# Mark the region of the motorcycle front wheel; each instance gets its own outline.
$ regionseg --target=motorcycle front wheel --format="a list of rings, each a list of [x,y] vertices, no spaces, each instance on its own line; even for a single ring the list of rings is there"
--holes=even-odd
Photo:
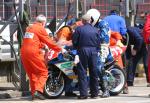
[[[112,96],[117,95],[121,92],[122,92],[123,88],[124,89],[126,82],[126,78],[125,71],[118,66],[119,65],[115,65],[111,67],[107,70],[109,75],[108,76],[109,81],[108,79],[109,83],[108,84],[110,92],[110,95],[114,95]]]
[[[64,77],[61,71],[54,69],[56,70],[52,69],[54,70],[49,70],[49,76],[46,83],[44,90],[44,94],[49,98],[54,99],[60,97],[64,90],[65,85],[64,78]]]

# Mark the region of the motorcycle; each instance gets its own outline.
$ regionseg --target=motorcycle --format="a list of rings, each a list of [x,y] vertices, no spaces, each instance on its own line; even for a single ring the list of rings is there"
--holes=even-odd
[[[44,94],[49,98],[57,98],[61,96],[64,90],[65,86],[65,77],[66,77],[72,80],[72,82],[76,87],[78,83],[78,77],[76,71],[77,68],[75,64],[74,66],[74,61],[75,55],[74,51],[68,52],[65,55],[59,54],[52,50],[51,50],[47,53],[46,53],[45,57],[48,62],[48,78],[46,84],[44,88]],[[108,86],[110,94],[111,95],[117,95],[122,91],[125,86],[126,82],[126,78],[124,70],[117,65],[115,60],[114,60],[110,62],[106,62],[104,66],[106,74],[107,74]],[[99,85],[101,85],[101,81],[99,78]],[[99,86],[100,91],[101,90],[101,86]]]

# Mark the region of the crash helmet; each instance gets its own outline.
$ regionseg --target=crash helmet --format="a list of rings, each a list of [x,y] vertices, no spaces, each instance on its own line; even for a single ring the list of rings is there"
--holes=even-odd
[[[87,14],[91,16],[91,21],[90,22],[93,26],[99,21],[100,17],[100,12],[96,9],[89,9],[87,12]]]

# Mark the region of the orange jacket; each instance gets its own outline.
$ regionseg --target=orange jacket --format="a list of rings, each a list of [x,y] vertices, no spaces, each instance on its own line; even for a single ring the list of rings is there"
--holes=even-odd
[[[122,40],[122,38],[121,34],[117,32],[111,31],[110,42],[110,46],[116,46],[118,40]],[[124,67],[123,64],[123,63],[121,55],[118,55],[118,56],[114,58],[117,60],[117,64],[122,68]]]
[[[72,32],[71,27],[67,26],[63,26],[62,28],[58,30],[57,35],[57,39],[59,40],[60,39],[64,39],[69,41],[70,39],[71,41],[72,36]]]
[[[27,33],[25,34],[22,45],[22,49],[31,51],[31,49],[34,53],[34,51],[38,51],[39,49],[43,47],[43,45],[42,47],[43,43],[45,44],[50,48],[54,50],[59,52],[61,49],[60,47],[56,45],[56,44],[49,36],[44,28],[41,23],[36,23],[38,22],[34,23],[31,27],[30,25],[26,30]]]
[[[116,45],[118,40],[122,40],[122,38],[121,34],[117,32],[111,31],[110,42],[110,46],[115,46]]]

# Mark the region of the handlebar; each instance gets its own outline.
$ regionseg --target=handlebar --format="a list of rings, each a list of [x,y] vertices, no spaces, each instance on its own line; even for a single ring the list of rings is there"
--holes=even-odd
[[[74,60],[74,58],[77,53],[77,51],[75,50],[67,50],[67,52],[63,54],[63,58],[66,60]]]

